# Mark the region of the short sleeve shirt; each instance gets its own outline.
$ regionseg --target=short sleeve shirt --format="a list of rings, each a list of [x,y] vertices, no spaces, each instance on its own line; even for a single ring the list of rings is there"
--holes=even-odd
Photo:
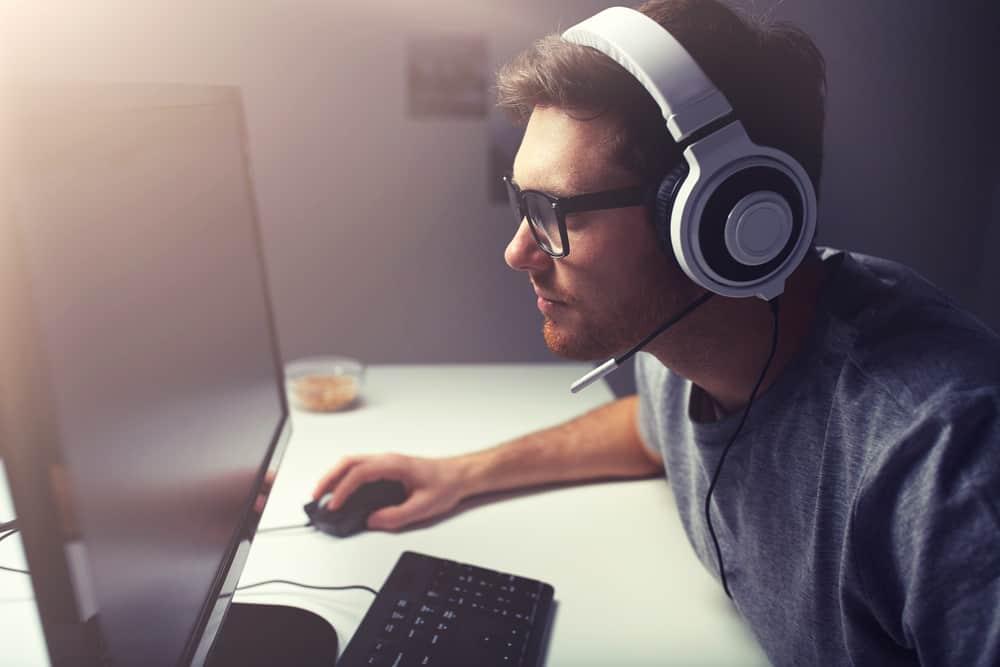
[[[712,515],[733,600],[776,665],[1000,665],[1000,338],[911,270],[887,260],[819,248],[820,259],[830,267],[813,328],[803,348],[763,395],[759,396],[725,462],[712,499]],[[705,494],[721,453],[740,421],[742,410],[711,423],[692,419],[691,405],[702,390],[642,352],[636,360],[640,433],[647,446],[661,454],[689,540],[702,563],[717,577],[718,565],[704,515]]]

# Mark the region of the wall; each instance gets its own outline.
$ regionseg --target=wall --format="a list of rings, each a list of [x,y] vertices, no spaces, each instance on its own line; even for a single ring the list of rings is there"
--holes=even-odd
[[[0,57],[14,79],[228,83],[243,86],[264,240],[284,357],[339,351],[380,362],[551,360],[539,337],[540,319],[528,281],[506,268],[501,253],[514,227],[508,208],[487,203],[486,158],[489,137],[485,120],[417,120],[406,117],[405,41],[410,35],[487,33],[493,62],[504,62],[543,30],[570,24],[601,8],[599,2],[457,1],[348,3],[313,0],[220,3],[103,1],[84,7],[72,1],[0,5]]]
[[[996,70],[1000,62],[998,10],[986,2],[945,3],[886,0],[874,3],[856,1],[835,3],[811,1],[777,3],[772,13],[775,19],[789,20],[807,29],[826,57],[828,78],[828,117],[825,141],[826,156],[820,212],[820,242],[899,260],[917,269],[964,305],[977,310],[986,319],[1000,325],[1000,305],[982,299],[989,233],[999,222],[991,195],[998,181],[998,152]],[[744,9],[760,8],[761,2],[741,2]],[[994,234],[993,253],[1000,250]]]
[[[552,360],[539,337],[540,320],[526,279],[505,267],[501,253],[514,227],[507,208],[487,203],[486,121],[408,119],[405,102],[405,40],[413,34],[486,33],[493,62],[501,63],[542,33],[570,25],[605,5],[595,1],[536,2],[516,0],[350,3],[315,0],[200,2],[72,2],[9,2],[0,9],[0,59],[17,77],[237,84],[243,86],[266,253],[284,357],[333,352],[352,354],[374,362],[400,362]],[[994,83],[996,10],[974,3],[809,1],[741,4],[746,10],[795,21],[811,32],[827,57],[829,86],[827,159],[822,186],[820,242],[890,257],[911,264],[994,325],[1000,325],[1000,306],[992,294],[999,250]],[[628,389],[627,372],[618,372],[615,384]]]

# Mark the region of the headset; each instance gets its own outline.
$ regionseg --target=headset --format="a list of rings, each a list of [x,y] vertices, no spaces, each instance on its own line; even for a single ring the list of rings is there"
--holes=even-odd
[[[778,339],[778,297],[783,293],[786,279],[802,261],[812,243],[816,225],[816,199],[814,187],[803,167],[786,152],[753,143],[724,95],[718,90],[679,42],[661,25],[637,10],[613,6],[563,32],[563,40],[596,49],[618,63],[642,84],[660,108],[671,136],[682,149],[683,160],[662,179],[655,194],[654,221],[661,244],[668,245],[685,274],[706,293],[664,323],[622,356],[612,358],[570,386],[574,393],[613,371],[656,337],[717,294],[728,297],[757,297],[769,302],[773,317],[771,349],[738,425],[719,458],[706,493],[704,511],[724,592],[731,598],[722,552],[712,523],[711,500],[725,460],[744,425],[761,384],[775,356]]]
[[[812,243],[816,225],[816,196],[812,182],[799,162],[783,151],[753,143],[725,97],[672,34],[650,17],[626,7],[611,7],[566,30],[561,37],[568,42],[594,48],[618,63],[641,83],[661,109],[669,132],[682,149],[683,161],[663,178],[657,190],[654,219],[661,242],[668,244],[682,269],[693,282],[715,294],[730,297],[757,297],[769,301],[783,293],[785,281],[803,259]]]

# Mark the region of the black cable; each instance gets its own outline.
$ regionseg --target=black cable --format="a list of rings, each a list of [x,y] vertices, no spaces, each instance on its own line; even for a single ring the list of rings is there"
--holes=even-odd
[[[736,440],[746,421],[757,393],[770,367],[776,352],[778,340],[778,322],[779,310],[778,297],[769,302],[773,318],[771,347],[767,360],[753,389],[738,427],[724,449],[716,466],[710,486],[706,494],[705,505],[705,515],[717,558],[720,576],[724,591],[731,600],[732,595],[729,589],[720,547],[713,525],[710,507],[711,497],[719,479],[723,464],[730,449]]]
[[[683,309],[665,322],[625,353],[615,358],[615,361],[619,366],[629,359],[650,342],[669,328],[686,317],[691,313],[713,297],[714,293],[710,291],[705,291],[701,296],[690,303]]]
[[[270,584],[285,584],[309,589],[320,590],[351,590],[355,589],[366,590],[374,595],[378,595],[378,591],[366,586],[361,585],[343,586],[320,586],[307,584],[281,579],[274,579],[236,587],[236,590],[239,591]]]
[[[273,579],[237,587],[236,590],[239,591],[271,584],[285,584],[309,589],[320,590],[352,590],[356,589],[365,590],[377,596],[378,591],[366,586],[361,585],[343,586],[320,586],[307,584],[281,579]],[[257,532],[266,532],[308,527],[312,526],[311,523],[283,526],[265,529]],[[0,566],[0,570],[24,574],[31,574],[28,570]],[[0,542],[19,531],[15,528],[0,536]]]
[[[0,570],[5,571],[22,574],[30,575],[30,571],[21,569],[8,567],[4,566],[0,566]],[[9,529],[6,533],[0,535],[0,542],[17,533],[19,529],[15,527]],[[3,525],[11,525],[16,522],[10,522]],[[0,532],[3,532],[4,528],[0,528]]]
[[[5,566],[0,566],[0,571],[4,571],[21,574],[30,575],[30,571],[21,569],[7,567]]]
[[[271,527],[256,530],[256,534],[260,534],[288,530],[299,528],[306,528],[314,526],[311,522],[307,522],[309,523],[300,524]]]
[[[17,522],[17,518],[0,524],[0,532],[3,532],[7,530],[18,530]]]

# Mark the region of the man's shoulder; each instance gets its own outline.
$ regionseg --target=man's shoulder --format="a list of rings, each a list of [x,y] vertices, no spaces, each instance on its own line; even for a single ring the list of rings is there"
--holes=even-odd
[[[842,348],[844,363],[867,380],[872,390],[884,392],[906,409],[915,410],[947,401],[950,395],[1000,386],[1000,336],[913,270],[897,262],[858,254],[826,252],[827,261],[837,261],[839,265],[825,296],[833,338]]]

